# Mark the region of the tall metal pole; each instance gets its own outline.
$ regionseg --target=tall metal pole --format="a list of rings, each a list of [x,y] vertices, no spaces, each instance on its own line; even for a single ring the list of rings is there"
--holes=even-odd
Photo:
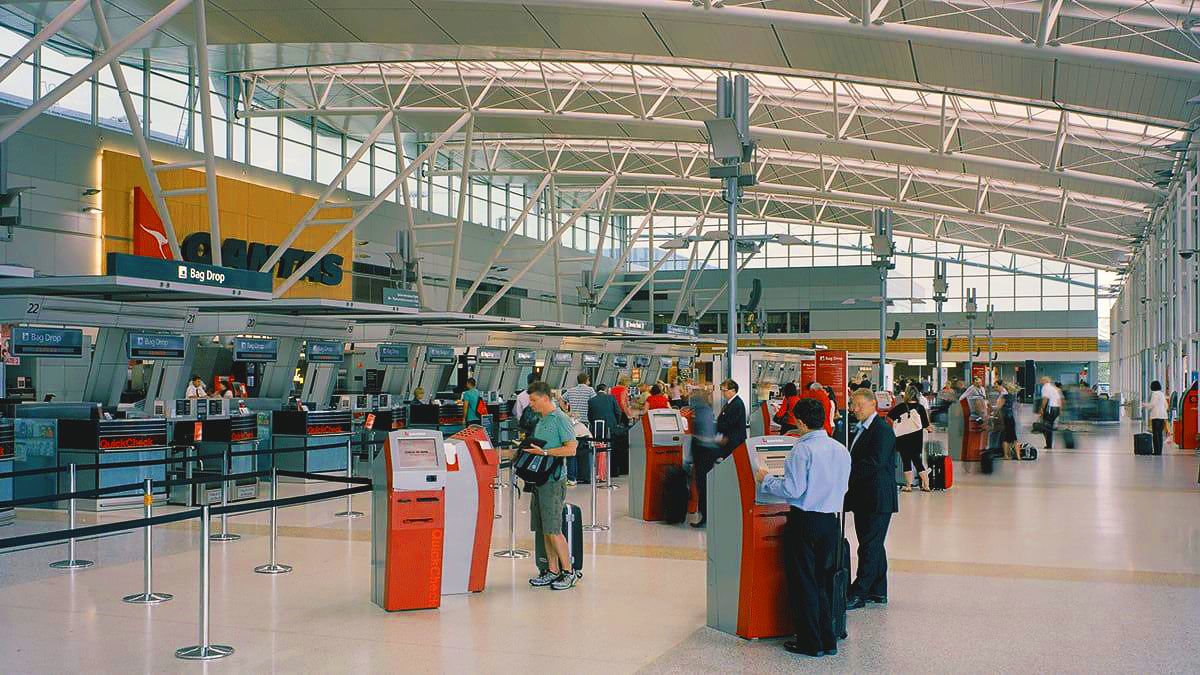
[[[887,265],[879,265],[880,289],[879,329],[879,360],[878,391],[883,391],[885,388],[886,356],[887,351],[886,340],[887,296]]]
[[[943,306],[947,299],[948,285],[946,273],[947,266],[945,261],[934,260],[934,298],[936,305],[936,338],[937,338],[935,367],[936,371],[937,391],[940,392],[943,386],[943,377],[942,364],[943,360],[942,329],[943,325],[942,318]]]
[[[970,387],[973,382],[973,366],[975,346],[975,335],[974,331],[975,325],[977,307],[976,303],[977,293],[975,288],[967,289],[966,306],[966,316],[968,323],[968,350],[967,367],[964,378]]]
[[[987,373],[985,385],[992,385],[993,359],[993,341],[994,319],[994,306],[989,304],[987,309],[986,324],[988,340]]]
[[[893,253],[892,246],[892,211],[888,209],[878,209],[873,212],[874,228],[874,235],[872,243],[872,249],[875,257],[873,263],[878,268],[880,277],[879,342],[879,359],[878,386],[880,391],[885,389],[886,355],[887,283],[887,272],[890,267]]]

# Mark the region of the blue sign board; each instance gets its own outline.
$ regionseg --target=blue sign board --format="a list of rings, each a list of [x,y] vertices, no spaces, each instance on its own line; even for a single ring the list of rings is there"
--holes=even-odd
[[[128,358],[132,360],[142,359],[165,360],[181,360],[185,358],[186,344],[186,338],[182,335],[174,334],[130,333],[128,337]]]
[[[601,360],[600,354],[592,352],[586,352],[582,354],[582,363],[583,367],[599,367]]]
[[[391,343],[382,343],[378,345],[377,354],[377,359],[381,364],[394,365],[401,365],[409,363],[409,345],[405,344]]]
[[[613,358],[613,366],[616,368],[624,368],[628,367],[629,363],[628,356],[624,355],[615,355]]]
[[[106,261],[106,271],[108,275],[134,277],[159,281],[197,285],[218,288],[244,290],[269,293],[273,290],[270,274],[260,272],[198,263],[153,258],[120,253],[108,253]]]
[[[15,356],[46,357],[68,357],[73,358],[82,357],[83,343],[83,332],[78,329],[63,329],[28,327],[19,326],[12,328],[11,354]]]
[[[572,364],[573,357],[571,353],[567,352],[556,352],[552,358],[552,365],[556,367],[565,367],[569,368]]]
[[[660,357],[660,368],[664,370],[668,370],[672,367],[673,363],[673,359],[670,357]]]
[[[642,368],[648,367],[650,363],[650,356],[646,355],[638,355],[634,357],[634,363],[635,367]]]
[[[456,356],[453,347],[447,346],[428,346],[426,350],[426,361],[431,364],[440,365],[448,365],[456,363]]]
[[[391,288],[383,288],[383,302],[388,305],[414,309],[420,309],[419,295],[415,290]]]
[[[307,340],[305,352],[306,361],[310,363],[339,363],[343,360],[344,354],[344,343],[337,341],[315,340]]]
[[[533,350],[514,350],[513,361],[514,365],[521,367],[532,367],[536,365],[536,352]]]
[[[278,341],[273,338],[240,338],[234,338],[234,360],[242,362],[275,362],[278,358]]]
[[[689,337],[694,338],[698,336],[698,332],[697,327],[672,324],[667,324],[665,328],[665,334],[680,337]]]
[[[483,364],[499,364],[503,359],[504,352],[502,348],[488,347],[479,347],[477,351],[477,362]]]

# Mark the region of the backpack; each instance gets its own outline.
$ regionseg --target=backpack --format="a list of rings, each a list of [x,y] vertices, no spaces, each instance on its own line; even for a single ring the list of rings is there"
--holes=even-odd
[[[562,458],[519,451],[513,461],[513,467],[517,477],[521,479],[527,484],[538,486],[542,485],[549,481],[562,464]],[[520,447],[525,448],[535,446],[544,448],[544,442],[536,439],[527,439]]]

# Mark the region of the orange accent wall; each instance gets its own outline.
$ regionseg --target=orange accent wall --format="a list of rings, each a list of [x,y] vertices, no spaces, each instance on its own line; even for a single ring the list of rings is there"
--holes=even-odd
[[[279,243],[301,219],[314,202],[315,198],[218,175],[217,189],[222,239],[234,238],[274,245]],[[132,253],[132,193],[136,185],[150,195],[150,188],[139,157],[106,149],[102,154],[102,181],[104,252]],[[340,285],[332,286],[301,280],[284,296],[291,298],[352,299],[353,234],[342,240],[331,252],[342,256],[344,276]],[[190,233],[209,230],[207,195],[168,197],[166,201],[180,243]],[[204,186],[204,174],[200,169],[162,172],[158,178],[164,191]],[[312,251],[318,250],[340,227],[339,225],[310,225],[298,238],[292,247]],[[351,209],[323,209],[319,214],[322,219],[347,219],[353,216]],[[274,283],[278,285],[284,280],[276,278]]]

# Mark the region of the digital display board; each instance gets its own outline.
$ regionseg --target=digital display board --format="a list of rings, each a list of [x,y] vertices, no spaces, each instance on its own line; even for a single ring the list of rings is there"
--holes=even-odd
[[[395,468],[400,470],[421,469],[436,469],[439,465],[436,439],[404,439],[400,443],[396,456]]]
[[[80,329],[64,329],[23,327],[19,326],[12,329],[11,352],[12,356],[51,357],[81,357],[83,348],[83,335]]]
[[[498,364],[503,360],[504,350],[500,348],[490,347],[479,347],[477,350],[477,362],[483,364]]]
[[[653,431],[670,433],[675,432],[681,432],[680,419],[674,414],[657,414],[651,416],[651,424]]]
[[[391,343],[380,343],[377,349],[377,360],[382,364],[394,365],[399,364],[407,364],[409,361],[409,345],[405,344]]]
[[[664,370],[668,370],[672,367],[673,363],[673,359],[670,357],[660,357],[659,360],[660,368]]]
[[[573,357],[571,353],[567,352],[556,352],[552,358],[551,364],[556,367],[570,367],[573,361]]]
[[[273,338],[234,338],[234,360],[245,362],[275,362],[278,358],[278,341]]]
[[[582,363],[583,367],[599,367],[601,362],[601,357],[599,353],[589,352],[582,353]]]
[[[344,356],[344,343],[337,341],[313,340],[306,341],[305,354],[306,360],[310,363],[340,363]]]
[[[185,357],[186,341],[184,335],[140,333],[129,333],[127,342],[129,359],[181,360]]]
[[[513,363],[518,366],[525,367],[532,367],[536,365],[536,352],[533,350],[514,350],[513,357]]]
[[[613,366],[616,368],[624,368],[628,367],[629,363],[628,356],[622,355],[617,355],[613,357]]]
[[[440,365],[449,365],[456,363],[456,356],[453,347],[447,346],[428,346],[426,350],[426,361],[431,364]]]
[[[640,368],[644,368],[649,366],[650,362],[650,356],[646,355],[638,355],[634,357],[634,366]]]

